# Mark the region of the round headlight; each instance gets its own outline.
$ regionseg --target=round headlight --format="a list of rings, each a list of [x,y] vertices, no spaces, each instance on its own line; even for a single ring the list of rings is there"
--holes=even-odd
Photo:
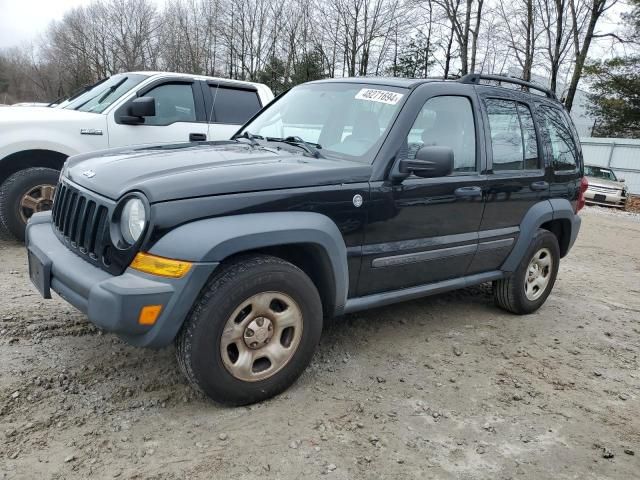
[[[136,243],[144,230],[147,221],[146,216],[146,212],[144,204],[139,198],[132,198],[127,201],[122,211],[120,219],[120,230],[125,241],[130,244]]]

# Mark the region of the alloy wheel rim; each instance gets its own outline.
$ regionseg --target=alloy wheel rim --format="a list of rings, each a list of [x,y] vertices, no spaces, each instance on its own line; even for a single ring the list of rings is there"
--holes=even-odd
[[[220,350],[224,366],[231,375],[239,380],[252,382],[269,378],[286,366],[297,350],[302,335],[303,323],[302,311],[296,302],[289,296],[281,292],[270,291],[253,295],[238,306],[227,320],[220,341]]]
[[[550,282],[553,267],[552,258],[552,254],[548,248],[542,248],[534,254],[527,268],[524,283],[525,294],[528,300],[533,301],[537,300],[544,294]]]
[[[26,224],[29,218],[35,213],[51,210],[53,203],[55,192],[55,186],[48,184],[41,184],[33,187],[23,194],[20,200],[19,211],[20,216],[23,222]]]

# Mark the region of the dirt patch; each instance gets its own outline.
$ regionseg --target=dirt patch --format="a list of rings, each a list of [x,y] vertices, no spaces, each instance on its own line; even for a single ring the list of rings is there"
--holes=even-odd
[[[573,250],[563,262],[555,290],[541,311],[526,317],[513,316],[493,307],[490,286],[482,286],[349,316],[327,327],[312,365],[288,392],[272,400],[247,408],[221,408],[190,389],[176,368],[173,347],[158,351],[133,348],[87,323],[84,317],[59,299],[40,300],[25,274],[24,248],[7,240],[0,243],[0,478],[173,478],[500,479],[637,478],[640,467],[639,373],[640,331],[640,221],[588,207],[583,216],[583,229]]]
[[[640,196],[636,195],[629,197],[625,210],[636,213],[640,213]]]

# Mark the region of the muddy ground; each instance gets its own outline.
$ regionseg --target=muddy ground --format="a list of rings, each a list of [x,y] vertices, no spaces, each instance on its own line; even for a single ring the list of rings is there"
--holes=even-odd
[[[299,478],[370,479],[589,479],[640,478],[640,216],[590,207],[583,216],[583,229],[573,252],[563,261],[555,290],[541,311],[526,317],[513,316],[494,308],[489,285],[345,317],[327,328],[312,365],[290,391],[270,401],[247,408],[222,408],[192,391],[177,370],[173,348],[155,351],[134,348],[86,323],[85,318],[59,299],[42,301],[27,280],[23,247],[9,241],[0,241],[0,478],[12,478],[295,479]]]

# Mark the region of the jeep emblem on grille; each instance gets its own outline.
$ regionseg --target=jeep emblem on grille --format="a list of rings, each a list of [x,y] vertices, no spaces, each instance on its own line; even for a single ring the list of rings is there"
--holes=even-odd
[[[86,176],[88,178],[92,178],[96,175],[95,171],[91,170],[87,170],[82,172],[82,175]]]

